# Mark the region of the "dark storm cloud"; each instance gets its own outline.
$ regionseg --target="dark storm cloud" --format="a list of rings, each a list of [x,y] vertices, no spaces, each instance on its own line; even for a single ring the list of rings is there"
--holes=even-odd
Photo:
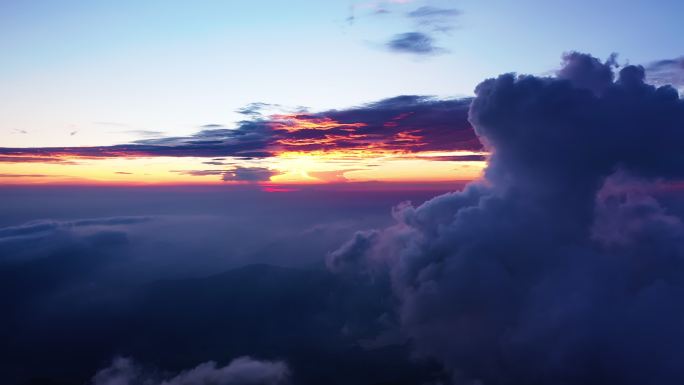
[[[470,109],[470,120],[491,154],[484,181],[470,184],[464,191],[439,196],[418,207],[403,203],[392,212],[397,224],[386,229],[361,232],[328,257],[328,266],[335,271],[355,271],[374,276],[390,275],[398,306],[402,328],[420,355],[438,358],[452,375],[453,383],[510,384],[671,384],[684,382],[684,371],[679,363],[684,357],[684,231],[683,221],[643,188],[657,178],[671,181],[684,179],[684,103],[670,86],[656,88],[644,83],[644,68],[637,66],[624,67],[613,82],[612,60],[603,63],[587,55],[574,53],[564,56],[565,65],[554,79],[507,74],[480,83]]]
[[[290,374],[286,364],[279,361],[261,361],[246,357],[240,357],[232,361],[227,365],[222,367],[211,361],[199,365],[192,369],[184,371],[170,378],[157,379],[157,374],[147,372],[132,360],[127,358],[116,358],[109,367],[99,371],[92,379],[92,385],[136,385],[140,384],[151,385],[205,385],[209,384],[224,385],[287,385]]]
[[[662,60],[650,63],[646,67],[647,76],[648,80],[656,84],[670,84],[679,87],[684,87],[684,57],[678,57],[680,58]]]
[[[191,136],[142,139],[129,144],[91,147],[11,148],[0,148],[0,162],[26,162],[69,163],[78,158],[91,159],[126,157],[230,157],[245,160],[271,157],[285,151],[313,151],[358,150],[409,153],[437,150],[476,150],[482,148],[467,119],[467,112],[470,99],[438,99],[429,97],[405,95],[346,109],[263,116],[240,122],[232,129],[209,126]],[[250,115],[257,112],[262,105],[248,107]]]
[[[407,32],[394,35],[386,44],[386,47],[391,51],[399,53],[406,53],[420,55],[432,55],[444,53],[447,51],[440,47],[436,46],[435,40],[431,35],[421,32]]]

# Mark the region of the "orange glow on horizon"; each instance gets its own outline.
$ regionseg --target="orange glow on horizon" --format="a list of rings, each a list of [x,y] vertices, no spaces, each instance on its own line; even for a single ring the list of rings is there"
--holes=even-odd
[[[150,185],[171,185],[264,184],[268,183],[302,185],[372,181],[387,182],[444,182],[456,180],[472,180],[480,177],[485,161],[458,161],[459,156],[483,155],[481,153],[464,151],[446,152],[426,152],[412,153],[384,148],[380,142],[376,147],[306,151],[284,151],[270,158],[246,160],[227,158],[226,165],[217,165],[208,158],[178,157],[111,157],[99,158],[76,156],[30,156],[26,155],[12,156],[12,161],[0,161],[0,184],[35,184]],[[252,168],[256,167],[270,170],[275,174],[266,181],[222,181],[223,174],[230,171],[232,167]],[[401,133],[402,140],[413,141],[418,139],[411,132]],[[439,160],[440,157],[451,157],[457,160]]]
[[[308,129],[313,130],[329,130],[335,128],[340,128],[351,131],[355,129],[368,126],[366,123],[340,123],[328,117],[318,118],[301,115],[291,114],[293,115],[272,115],[273,122],[269,123],[271,127],[277,130],[282,130],[290,133]]]

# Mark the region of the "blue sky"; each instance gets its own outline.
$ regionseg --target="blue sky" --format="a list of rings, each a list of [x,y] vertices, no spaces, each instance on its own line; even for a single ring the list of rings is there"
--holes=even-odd
[[[505,72],[545,73],[557,67],[563,51],[580,50],[602,58],[617,51],[621,62],[642,63],[681,56],[681,19],[684,3],[677,1],[508,1],[500,0],[424,1],[273,1],[116,1],[3,1],[0,5],[0,85],[0,135],[4,146],[98,145],[130,141],[140,135],[139,130],[158,131],[171,135],[190,134],[206,123],[230,124],[241,117],[233,111],[251,102],[275,103],[290,107],[305,106],[313,109],[340,108],[403,94],[425,94],[443,96],[469,95],[480,80]],[[384,44],[397,34],[427,30],[405,14],[425,6],[462,12],[450,21],[450,32],[428,31],[443,51],[433,56],[391,52]],[[388,13],[376,14],[377,9],[385,9]]]

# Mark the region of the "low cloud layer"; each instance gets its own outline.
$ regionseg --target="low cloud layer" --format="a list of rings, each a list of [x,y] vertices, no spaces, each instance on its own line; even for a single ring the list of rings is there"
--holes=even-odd
[[[127,358],[115,358],[110,366],[97,372],[92,381],[92,385],[238,385],[286,385],[290,374],[286,363],[279,361],[260,361],[245,356],[232,361],[227,365],[222,367],[211,361],[201,364],[192,369],[184,371],[174,376],[160,379],[157,373],[147,371],[132,360]]]
[[[405,203],[393,211],[396,224],[388,228],[357,233],[350,241],[328,256],[328,265],[333,271],[390,277],[399,304],[398,310],[402,332],[409,337],[419,355],[437,358],[445,366],[455,384],[670,384],[683,382],[684,333],[684,226],[680,217],[647,191],[654,181],[676,181],[684,178],[684,103],[671,86],[656,87],[646,84],[644,67],[628,65],[615,74],[613,60],[603,62],[586,54],[566,54],[559,76],[546,78],[508,74],[480,83],[470,109],[470,121],[491,155],[483,181],[470,184],[464,191],[439,196],[417,207]]]
[[[49,236],[62,229],[97,227],[106,227],[137,224],[146,222],[153,219],[149,217],[111,217],[107,218],[87,219],[68,221],[59,221],[37,220],[21,225],[4,227],[0,228],[0,242],[20,238],[28,237],[33,238]]]
[[[129,364],[143,372],[130,385],[139,385],[149,374],[152,385],[168,382],[202,362],[221,360],[214,366],[206,364],[189,373],[225,373],[227,361],[244,355],[288,362],[293,384],[391,383],[400,378],[416,384],[433,377],[434,367],[411,362],[402,339],[376,338],[376,334],[384,335],[390,292],[384,281],[373,284],[345,279],[324,270],[323,256],[353,234],[356,228],[388,225],[387,209],[408,196],[420,202],[434,195],[434,191],[343,191],[313,188],[281,194],[266,193],[249,186],[173,187],[39,187],[8,187],[0,191],[4,214],[0,217],[0,292],[8,294],[0,296],[0,357],[0,382],[17,385],[50,383],[88,384],[97,370],[108,367],[112,356],[135,357]]]

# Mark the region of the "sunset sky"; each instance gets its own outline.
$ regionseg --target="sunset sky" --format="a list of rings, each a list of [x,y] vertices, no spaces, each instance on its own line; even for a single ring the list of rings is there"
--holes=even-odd
[[[650,64],[670,57],[680,44],[679,15],[684,13],[684,3],[672,1],[662,8],[645,1],[564,2],[447,0],[330,1],[155,1],[83,2],[45,1],[33,2],[8,1],[0,4],[0,145],[0,184],[137,184],[141,183],[202,184],[259,183],[282,184],[381,181],[397,182],[471,180],[480,176],[486,156],[466,118],[469,99],[480,80],[508,71],[550,76],[560,65],[560,54],[571,47],[605,58],[619,51],[618,63]],[[653,20],[646,29],[626,27]],[[553,16],[541,18],[528,17],[540,13]],[[603,39],[586,38],[603,33]]]
[[[0,385],[684,385],[684,0],[0,0]]]

